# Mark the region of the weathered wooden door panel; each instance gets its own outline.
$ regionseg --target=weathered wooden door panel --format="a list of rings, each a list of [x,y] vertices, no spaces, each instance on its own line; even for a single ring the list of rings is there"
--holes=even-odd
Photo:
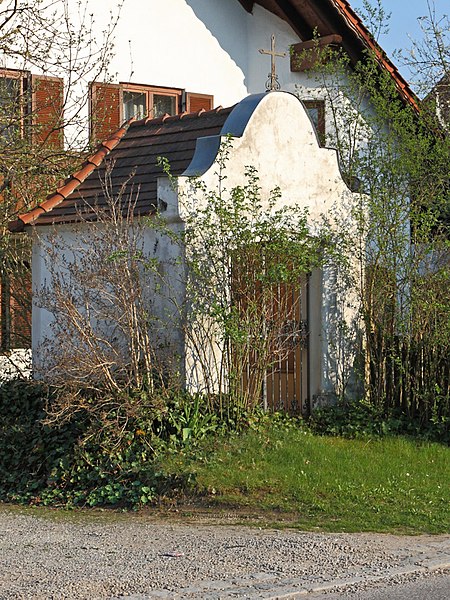
[[[297,283],[285,283],[274,286],[269,294],[262,294],[257,284],[254,288],[254,297],[266,304],[259,308],[265,316],[265,331],[261,331],[261,336],[266,336],[269,345],[265,364],[266,374],[262,376],[261,402],[264,408],[273,411],[283,411],[292,414],[302,414],[307,407],[308,387],[307,373],[308,369],[307,338],[307,278]],[[261,381],[261,375],[257,372],[260,367],[256,353],[251,351],[247,358],[247,364],[243,370],[242,388],[253,392]],[[245,303],[240,304],[243,311],[248,304],[248,291]]]
[[[277,348],[278,355],[274,354],[267,370],[267,375],[263,393],[263,403],[266,408],[273,411],[281,410],[293,414],[303,413],[307,405],[307,334],[306,330],[307,316],[307,281],[296,284],[280,284],[276,292],[277,301],[276,308],[278,314],[275,318],[281,326],[280,335],[285,339]]]

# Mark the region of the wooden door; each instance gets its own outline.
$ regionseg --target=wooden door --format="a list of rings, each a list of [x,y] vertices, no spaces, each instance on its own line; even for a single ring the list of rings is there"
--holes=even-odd
[[[274,291],[274,300],[278,313],[279,335],[282,339],[270,358],[265,381],[262,392],[262,402],[264,407],[272,411],[282,411],[291,414],[303,414],[307,407],[308,385],[307,320],[307,280],[295,284],[279,284]]]
[[[307,407],[308,390],[307,311],[308,285],[306,276],[299,281],[266,285],[261,283],[265,260],[256,244],[251,251],[234,263],[233,294],[242,319],[249,325],[245,330],[246,347],[240,347],[240,353],[236,348],[234,368],[240,373],[240,387],[242,396],[259,397],[264,409],[298,415],[304,413]]]

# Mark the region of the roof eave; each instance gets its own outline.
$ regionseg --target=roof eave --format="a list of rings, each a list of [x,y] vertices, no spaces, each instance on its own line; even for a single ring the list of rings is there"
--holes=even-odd
[[[360,18],[351,7],[347,0],[322,0],[319,7],[319,3],[314,4],[299,0],[254,0],[257,4],[277,15],[288,23],[302,40],[312,39],[315,31],[322,37],[334,34],[340,35],[343,39],[343,46],[353,65],[364,58],[364,54],[368,51],[373,53],[381,68],[385,70],[390,74],[403,101],[418,113],[420,109],[418,99],[398,70],[367,29]]]
[[[117,145],[124,135],[135,118],[133,117],[123,124],[121,128],[113,133],[111,137],[100,144],[95,152],[85,160],[81,168],[67,179],[64,184],[51,194],[39,205],[23,214],[19,214],[17,219],[8,223],[8,230],[14,233],[23,232],[26,227],[34,224],[41,215],[49,212],[60,204],[71,194],[76,190],[83,181],[102,163],[104,159]]]

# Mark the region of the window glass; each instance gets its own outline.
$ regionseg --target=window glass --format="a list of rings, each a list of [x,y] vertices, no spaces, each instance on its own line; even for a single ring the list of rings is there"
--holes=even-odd
[[[7,141],[11,141],[19,134],[20,128],[20,81],[18,78],[0,77],[0,137]]]
[[[305,100],[303,103],[313,123],[315,128],[318,135],[320,145],[324,146],[325,142],[325,105],[324,101],[320,100],[315,101]]]
[[[144,118],[147,114],[147,101],[145,92],[139,92],[123,91],[124,119],[127,120],[135,116],[138,119]]]
[[[174,115],[177,113],[176,106],[176,97],[172,96],[153,94],[153,112],[152,117],[155,118],[162,116],[165,114]]]
[[[310,117],[317,131],[319,128],[319,111],[318,107],[311,107],[307,109]]]

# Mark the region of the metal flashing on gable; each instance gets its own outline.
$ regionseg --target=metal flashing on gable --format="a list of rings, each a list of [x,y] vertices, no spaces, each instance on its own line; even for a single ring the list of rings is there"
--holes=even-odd
[[[254,1],[252,0],[239,0],[240,3],[243,7],[248,13],[251,13],[253,9]]]
[[[249,95],[236,105],[226,120],[222,128],[221,133],[222,136],[230,135],[234,137],[241,137],[253,113],[261,101],[267,96],[268,92],[265,92],[257,94]]]
[[[236,137],[241,137],[250,119],[260,102],[269,94],[265,93],[255,94],[246,97],[234,107],[223,125],[219,135],[201,137],[197,139],[196,144],[195,152],[191,162],[182,175],[188,177],[195,177],[203,175],[213,164],[216,159],[220,146],[223,137],[227,136]]]
[[[221,135],[217,135],[213,136],[206,136],[197,139],[194,155],[188,167],[182,174],[182,176],[189,177],[197,177],[203,174],[212,166],[220,148],[221,140]]]

